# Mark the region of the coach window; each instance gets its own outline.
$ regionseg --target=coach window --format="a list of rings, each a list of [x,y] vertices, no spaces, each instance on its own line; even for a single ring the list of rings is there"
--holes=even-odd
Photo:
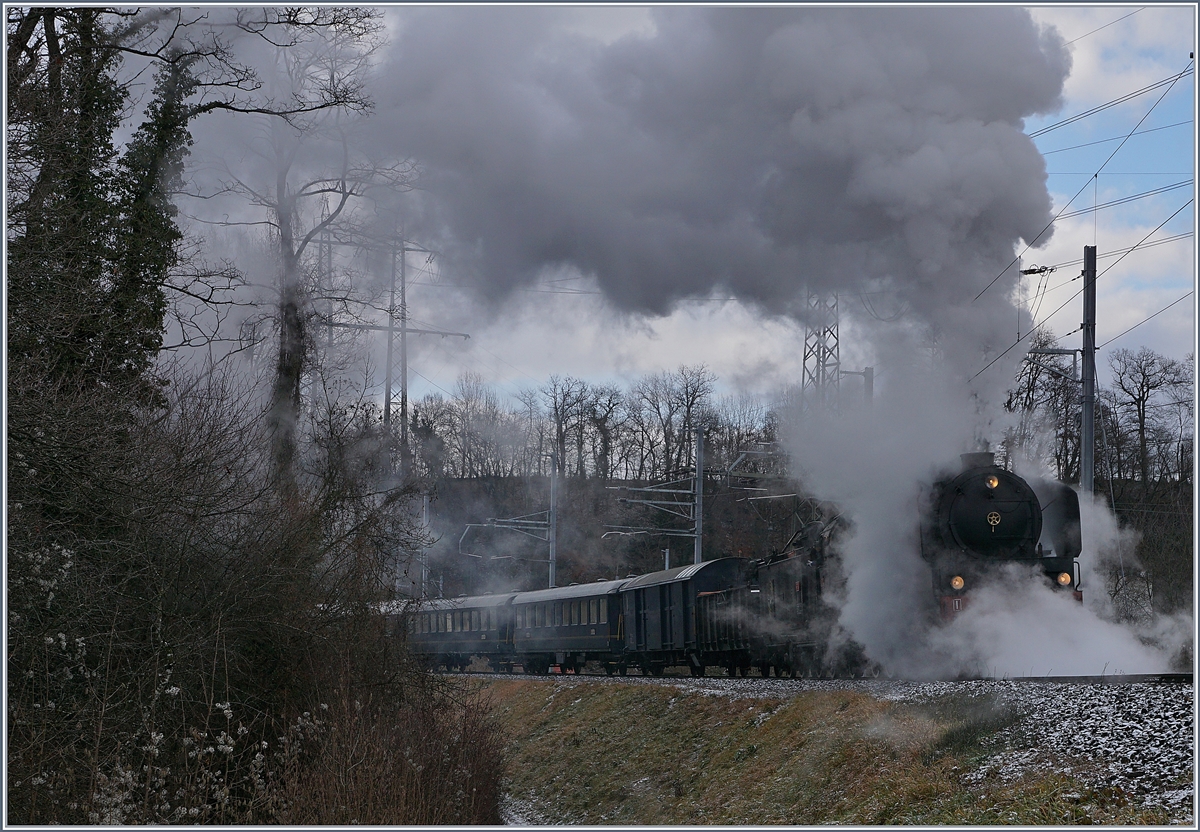
[[[589,624],[593,624],[598,623],[599,609],[599,599],[592,599],[589,604]]]
[[[599,600],[599,623],[606,624],[608,619],[607,610],[608,612],[608,599],[604,598]]]
[[[495,628],[493,615],[493,611],[490,607],[486,612],[486,623],[485,628],[490,631]]]
[[[562,602],[554,602],[552,606],[553,626],[561,626],[562,622]]]
[[[448,612],[444,614],[444,632],[453,632],[453,612]]]

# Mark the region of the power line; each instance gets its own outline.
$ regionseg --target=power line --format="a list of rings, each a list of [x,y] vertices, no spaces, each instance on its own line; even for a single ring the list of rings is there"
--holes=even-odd
[[[1113,250],[1097,255],[1097,259],[1107,258],[1124,253],[1131,253],[1133,248],[1146,249],[1193,237],[1193,232],[1186,232],[1133,247]],[[1083,264],[1083,259],[1078,259],[1057,264],[1046,268],[1054,269]],[[1079,279],[1079,275],[1052,287],[1051,291]]]
[[[1091,35],[1130,17],[1144,10],[1145,7],[1138,9],[1099,27],[1083,35],[1079,36],[1072,40],[1065,43],[1063,46],[1070,45]]]
[[[1058,149],[1046,151],[1041,151],[1043,156],[1096,145],[1121,140],[1121,136],[1112,137]],[[1142,135],[1193,123],[1192,119],[1172,124],[1137,132],[1131,135]]]
[[[1079,210],[1060,215],[1057,219],[1066,219],[1134,201],[1151,196],[1175,190],[1187,186],[1192,185],[1194,180],[1189,179],[1181,182],[1117,199],[1104,203],[1095,205],[1089,208]]]
[[[1103,347],[1115,340],[1122,337],[1129,332],[1145,323],[1183,300],[1193,294],[1194,290],[1190,290],[1179,298],[1116,336],[1099,345],[1098,349]]]
[[[431,380],[417,370],[410,363],[409,369],[415,374],[423,379],[427,382],[453,399],[455,395]]]
[[[1194,171],[1110,171],[1107,175],[1114,176],[1164,176],[1191,175]],[[1048,171],[1047,176],[1058,175],[1073,175],[1093,177],[1098,172],[1090,171],[1079,171],[1075,172],[1065,171]]]
[[[1129,249],[1103,271],[1096,275],[1097,280],[1118,264],[1127,255],[1138,248],[1144,241],[1154,234],[1192,203],[1194,199],[1190,199],[1147,235],[1137,244]],[[994,358],[971,378],[968,383],[977,378],[1005,355],[1039,329],[1036,326]],[[1069,303],[1082,293],[1084,289],[1080,289],[1065,301],[1042,321],[1043,324],[1064,308]]]
[[[1074,201],[1086,188],[1088,183],[1085,183],[1075,195],[1068,201],[1054,218],[1031,240],[1027,244],[1024,250],[1019,254],[976,295],[972,302],[978,300],[1002,275],[1008,271],[1059,218]],[[1170,91],[1174,84],[1185,74],[1191,71],[1191,62],[1184,71],[1170,79],[1170,85],[1143,116],[1121,143],[1109,156],[1095,173],[1092,178],[1097,177],[1120,150],[1132,135],[1138,129]],[[1161,86],[1163,82],[1155,86]]]
[[[1176,81],[1192,73],[1191,65],[1179,74],[1169,77],[1105,103],[1027,134],[1029,138],[1036,138],[1049,132],[1100,112],[1167,85],[1173,86]]]
[[[1054,217],[1050,222],[1046,223],[1046,227],[1041,230],[1036,236],[1026,244],[1025,249],[1017,256],[1013,258],[1013,262],[1005,266],[1001,272],[990,280],[986,286],[982,288],[976,296],[970,301],[973,303],[983,297],[983,293],[992,287],[997,280],[1000,280],[1006,271],[1013,268],[1013,264],[1020,261],[1021,257],[1024,256],[1026,251],[1030,250],[1033,246],[1046,232],[1070,206],[1075,200],[1079,198],[1079,194],[1083,192],[1088,184],[1084,181],[1084,187],[1079,188],[1079,191],[1075,191],[1075,196],[1069,199],[1066,205],[1063,205],[1061,210]],[[1136,131],[1146,119],[1150,118],[1150,114],[1154,112],[1154,110],[1163,100],[1171,90],[1171,86],[1174,86],[1178,79],[1182,78],[1184,73],[1188,72],[1192,68],[1192,64],[1188,64],[1188,68],[1170,80],[1171,84],[1163,93],[1163,95],[1158,96],[1158,101],[1154,102],[1150,109],[1146,110],[1146,114],[1141,116],[1137,124],[1133,125],[1133,130],[1130,130],[1128,136],[1123,138],[1121,144],[1118,144],[1116,150],[1112,151],[1108,158],[1105,158],[1104,163],[1099,168],[1096,173],[1092,174],[1093,179],[1100,174],[1112,159],[1112,158],[1118,154],[1129,139]]]

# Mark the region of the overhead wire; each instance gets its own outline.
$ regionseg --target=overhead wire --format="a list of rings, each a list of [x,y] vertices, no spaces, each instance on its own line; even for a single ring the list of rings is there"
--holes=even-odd
[[[1009,270],[1058,219],[1082,192],[1087,188],[1087,182],[1080,189],[1036,236],[1028,242],[1024,250],[1019,254],[976,295],[972,302],[976,301]],[[1170,85],[1142,117],[1130,132],[1105,160],[1092,176],[1097,178],[1107,165],[1171,90],[1176,82],[1193,69],[1190,61],[1188,66],[1184,71],[1169,79]],[[1163,82],[1155,86],[1162,86]]]
[[[1103,139],[1048,151],[1041,151],[1041,155],[1044,156],[1111,142],[1121,140],[1121,136]],[[1147,134],[1163,130],[1194,123],[1192,119],[1145,130],[1134,132],[1134,136]]]
[[[1190,66],[1180,74],[1166,78],[1147,86],[1080,113],[1027,134],[1029,138],[1037,138],[1047,133],[1113,107],[1160,88],[1165,85],[1172,85],[1180,78],[1192,74],[1192,67]]]
[[[1064,219],[1091,213],[1098,210],[1113,207],[1148,197],[1168,192],[1192,185],[1195,180],[1189,179],[1180,182],[1103,203],[1097,204],[1089,208],[1079,210],[1060,215],[1057,219]]]
[[[1194,198],[1190,198],[1187,202],[1161,223],[1137,244],[1126,251],[1118,260],[1111,264],[1096,276],[1096,281],[1113,268],[1130,253],[1135,250],[1147,239],[1158,231],[1186,208],[1193,203]],[[1039,329],[1035,327],[1019,338],[1012,344],[990,361],[967,382],[973,381],[1013,349]],[[1067,299],[1057,308],[1043,319],[1043,324],[1064,308],[1069,303],[1083,293],[1082,287]]]
[[[1064,47],[1070,45],[1132,16],[1144,10],[1145,6],[1114,20],[1073,39],[1064,43]]]
[[[1193,294],[1195,290],[1190,290],[1182,296],[1161,309],[1125,330],[1119,334],[1099,345],[1097,349],[1101,348],[1114,341],[1122,337],[1138,327],[1161,314]]]
[[[1190,238],[1194,235],[1189,231],[1139,245],[1134,247],[1111,250],[1107,252],[1097,254],[1097,259],[1104,259],[1124,253],[1132,253],[1133,248],[1146,249]],[[1083,260],[1081,259],[1055,264],[1046,268],[1053,269],[1064,268],[1070,266],[1083,264]],[[1079,279],[1079,275],[1052,287],[1051,290],[1055,289]]]

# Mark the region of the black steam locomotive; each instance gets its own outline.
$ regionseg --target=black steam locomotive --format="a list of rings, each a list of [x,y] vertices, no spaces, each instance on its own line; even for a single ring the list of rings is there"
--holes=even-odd
[[[1077,600],[1081,600],[1077,559],[1082,547],[1079,504],[1075,491],[1063,483],[1043,480],[1026,480],[995,465],[993,453],[961,454],[962,471],[934,484],[922,515],[921,534],[922,555],[931,567],[934,589],[943,617],[950,617],[964,608],[971,591],[998,574],[998,567],[1007,563],[1026,563],[1041,571],[1057,589],[1073,591]]]
[[[828,544],[835,524],[814,521],[792,537],[784,551],[762,559],[721,558],[639,576],[543,590],[437,600],[391,610],[394,632],[431,666],[462,670],[478,656],[496,671],[511,673],[518,666],[528,673],[581,672],[587,662],[596,662],[610,675],[636,668],[646,675],[660,675],[666,667],[687,666],[693,675],[704,675],[708,667],[724,667],[731,676],[756,670],[764,676],[858,675],[870,666],[852,645],[833,648],[831,636],[837,615],[826,598]],[[1029,482],[995,465],[992,454],[965,454],[962,472],[934,484],[920,523],[922,552],[932,570],[935,596],[944,616],[963,609],[971,591],[990,578],[1001,564],[1015,562],[1035,564],[1058,588],[1076,590],[1080,539],[1078,498],[1068,486],[1051,482]]]

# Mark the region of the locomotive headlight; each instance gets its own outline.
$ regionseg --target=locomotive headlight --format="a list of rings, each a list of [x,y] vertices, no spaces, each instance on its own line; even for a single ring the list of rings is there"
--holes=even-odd
[[[1072,577],[1070,573],[1062,572],[1057,577],[1057,583],[1062,586],[1069,586],[1072,582]]]
[[[999,480],[996,475],[992,474],[993,475],[988,475],[984,478],[984,482],[987,488],[992,489],[997,488],[999,484]]]
[[[955,575],[950,581],[951,587],[955,590],[962,590],[965,585],[964,579],[960,576]]]

